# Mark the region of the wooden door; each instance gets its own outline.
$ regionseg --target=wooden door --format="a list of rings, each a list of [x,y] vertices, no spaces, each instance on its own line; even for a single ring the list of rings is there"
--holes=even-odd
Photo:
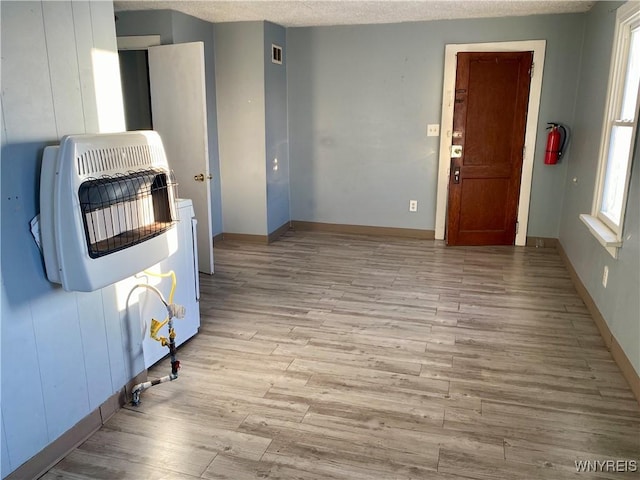
[[[158,46],[149,48],[149,72],[153,122],[154,128],[161,136],[170,166],[174,171],[178,185],[178,192],[181,197],[191,199],[198,223],[197,236],[199,271],[209,274],[214,273],[211,203],[205,81],[204,48],[202,41],[191,43]]]
[[[530,81],[533,52],[465,52],[457,54],[457,64],[451,164],[447,216],[447,245],[513,245],[515,238]]]

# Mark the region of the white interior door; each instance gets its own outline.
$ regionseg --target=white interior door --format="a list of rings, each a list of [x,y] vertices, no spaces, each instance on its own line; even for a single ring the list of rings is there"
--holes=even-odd
[[[197,235],[198,253],[198,268],[202,273],[213,274],[213,254],[210,180],[208,146],[204,56],[204,46],[202,42],[157,46],[148,48],[149,72],[153,127],[161,136],[170,166],[174,171],[178,185],[179,197],[191,198],[198,223]]]

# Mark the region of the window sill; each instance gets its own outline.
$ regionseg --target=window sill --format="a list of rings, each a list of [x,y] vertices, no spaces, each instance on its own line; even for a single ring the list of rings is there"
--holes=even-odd
[[[616,237],[615,233],[602,222],[600,220],[593,216],[581,213],[580,218],[582,221],[593,235],[612,257],[617,259],[618,250],[622,245],[622,241]]]

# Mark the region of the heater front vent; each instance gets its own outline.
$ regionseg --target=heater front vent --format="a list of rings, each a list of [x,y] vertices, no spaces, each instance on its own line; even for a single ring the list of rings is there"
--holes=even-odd
[[[158,169],[151,169],[141,171],[102,177],[85,181],[81,184],[78,192],[89,256],[95,259],[135,245],[158,235],[171,228],[176,218],[175,207],[175,182],[172,175],[167,175],[166,171]]]
[[[76,158],[77,170],[78,176],[82,177],[101,174],[112,171],[122,171],[135,170],[156,165],[163,154],[156,145],[136,145],[134,146],[110,147],[105,148],[93,149],[86,151]]]

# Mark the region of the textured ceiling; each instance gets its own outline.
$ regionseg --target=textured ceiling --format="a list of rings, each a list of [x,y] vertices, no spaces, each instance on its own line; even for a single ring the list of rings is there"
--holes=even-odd
[[[176,10],[211,22],[256,21],[267,20],[286,27],[333,25],[393,23],[444,19],[494,17],[583,12],[588,11],[595,2],[591,1],[573,1],[481,0],[420,0],[416,1],[394,0],[318,0],[304,0],[212,1],[132,1],[114,1],[115,11],[165,9]]]

